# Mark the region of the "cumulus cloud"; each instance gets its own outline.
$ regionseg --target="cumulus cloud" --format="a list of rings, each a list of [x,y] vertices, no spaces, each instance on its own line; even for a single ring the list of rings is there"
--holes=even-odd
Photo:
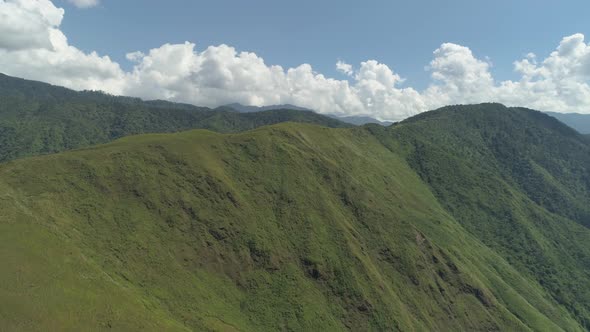
[[[63,9],[55,7],[50,0],[0,0],[0,67],[3,72],[10,75],[40,80],[77,89],[99,89],[114,93],[124,93],[123,87],[125,83],[125,75],[118,64],[112,61],[106,56],[99,56],[96,52],[85,53],[73,46],[69,45],[66,37],[59,29],[64,13]]]
[[[37,48],[52,48],[50,36],[61,23],[64,13],[63,9],[56,8],[49,0],[0,0],[0,48],[12,50],[30,49]]]
[[[101,2],[98,0],[69,0],[67,1],[79,8],[88,8],[96,6]]]
[[[576,34],[563,38],[557,48],[546,58],[539,62],[536,55],[529,53],[525,58],[515,62],[514,67],[515,71],[521,78],[517,81],[504,81],[492,86],[487,89],[489,98],[511,105],[520,105],[542,110],[565,112],[590,113],[590,88],[589,84],[590,76],[590,46],[584,42],[584,35]]]
[[[348,76],[352,76],[353,72],[353,66],[340,60],[336,62],[336,69],[340,72]]]
[[[0,68],[6,74],[45,81],[77,89],[93,89],[151,99],[163,99],[212,106],[235,102],[251,105],[294,104],[313,109],[319,112],[346,115],[368,115],[383,120],[398,120],[431,109],[449,104],[494,101],[516,106],[523,106],[549,111],[590,113],[590,46],[584,40],[584,35],[577,34],[563,38],[554,51],[543,59],[532,53],[513,63],[518,80],[495,81],[491,73],[491,65],[487,58],[477,58],[468,47],[451,43],[444,43],[433,52],[433,58],[426,67],[432,78],[431,85],[420,91],[404,85],[404,79],[387,65],[374,60],[367,60],[356,66],[340,61],[336,62],[336,69],[346,75],[347,79],[334,79],[317,72],[307,63],[291,68],[266,64],[263,58],[254,53],[239,51],[228,45],[209,46],[200,51],[194,43],[168,44],[146,51],[135,51],[127,54],[127,59],[135,64],[131,71],[125,71],[107,56],[84,52],[69,44],[66,37],[59,28],[64,14],[63,9],[55,7],[49,0],[0,0]]]
[[[489,64],[474,57],[470,49],[460,45],[449,43],[444,43],[438,49],[434,51],[434,57],[427,69],[431,71],[431,76],[435,82],[429,89],[428,93],[442,96],[449,102],[460,99],[463,102],[477,102],[487,98],[492,98],[488,94],[494,86],[494,82],[491,74],[489,70]]]

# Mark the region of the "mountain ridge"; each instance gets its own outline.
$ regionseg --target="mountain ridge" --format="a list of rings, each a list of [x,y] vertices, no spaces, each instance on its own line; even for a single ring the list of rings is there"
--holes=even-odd
[[[531,129],[502,144],[525,143],[545,130],[559,140],[578,139],[575,131],[534,112],[489,104],[446,108],[388,127],[369,125],[364,127],[332,129],[310,124],[283,123],[234,134],[222,134],[201,130],[125,137],[107,144],[58,154],[21,159],[0,165],[0,218],[3,261],[10,262],[0,274],[3,305],[11,311],[10,325],[30,321],[40,324],[68,324],[67,313],[77,307],[72,327],[97,326],[154,330],[160,329],[231,330],[321,329],[472,330],[585,330],[588,316],[587,287],[590,231],[565,208],[549,212],[543,201],[534,202],[512,170],[501,168],[503,155],[485,148],[486,139],[512,133],[511,120],[526,121]],[[47,294],[59,294],[62,302],[36,314],[26,309],[51,302],[52,296],[20,297],[29,283],[46,285]],[[70,292],[64,294],[59,279],[45,278],[38,270],[66,271]],[[28,242],[50,243],[50,248],[27,247]],[[65,259],[39,260],[47,251]],[[98,292],[107,288],[114,310]],[[552,177],[567,182],[569,178],[547,168]],[[84,307],[89,295],[97,298],[94,308]],[[501,232],[508,224],[513,237]],[[19,253],[21,259],[5,259]],[[491,172],[482,180],[480,172]],[[511,219],[504,219],[504,211],[508,211]],[[481,190],[489,184],[490,193]],[[453,142],[464,144],[460,150]]]
[[[70,330],[105,329],[155,331],[396,330],[439,330],[582,331],[590,329],[590,170],[590,140],[551,116],[537,111],[494,104],[454,105],[426,112],[387,127],[373,124],[356,127],[307,111],[287,110],[241,113],[229,109],[213,110],[182,104],[111,96],[96,92],[78,92],[28,81],[0,79],[0,199],[0,323],[8,330]]]
[[[584,284],[587,277],[588,251],[580,241],[587,241],[582,238],[575,239],[572,235],[578,231],[575,223],[587,229],[590,224],[588,205],[590,186],[587,166],[590,162],[590,149],[584,136],[550,116],[541,112],[520,108],[507,108],[498,104],[468,106],[451,106],[406,122],[412,126],[413,137],[422,141],[410,143],[418,149],[408,155],[407,159],[411,166],[432,189],[440,202],[450,210],[458,221],[485,243],[505,254],[521,250],[537,251],[533,258],[511,258],[513,263],[531,274],[552,291],[554,296],[573,310],[580,313],[583,321],[589,321],[588,309],[577,308],[590,302],[590,292]],[[503,205],[479,198],[484,189],[495,197],[506,197]],[[565,251],[560,245],[551,250],[546,244],[551,243],[570,243],[571,248]],[[400,139],[405,140],[402,133],[406,130],[403,123],[398,127]],[[573,260],[582,250],[587,252],[580,261]],[[485,125],[486,118],[498,122],[496,126]],[[515,201],[522,201],[520,209],[511,208]],[[452,148],[445,147],[446,152],[441,155],[441,141]],[[510,191],[522,193],[508,198],[505,193]],[[570,290],[564,283],[578,283]],[[434,164],[429,160],[441,160],[445,163]],[[433,134],[432,124],[436,125],[438,133]],[[451,176],[454,168],[458,176]],[[542,227],[536,226],[535,222],[543,223]],[[475,221],[484,221],[485,227]],[[466,159],[471,161],[469,166],[465,164]],[[442,171],[441,164],[448,169]],[[438,146],[434,150],[428,146]],[[471,124],[462,128],[465,123]]]
[[[385,126],[393,124],[391,121],[381,121],[368,116],[350,116],[331,114],[323,114],[310,109],[290,104],[262,106],[248,106],[237,103],[233,103],[218,107],[217,109],[232,109],[239,112],[245,113],[249,113],[273,110],[292,110],[309,111],[326,116],[354,125],[377,124]]]
[[[318,123],[330,127],[346,127],[351,125],[315,113],[292,110],[281,112],[274,110],[259,113],[243,114],[225,110],[212,110],[208,108],[162,101],[143,101],[138,98],[113,96],[100,92],[88,91],[78,92],[49,84],[10,77],[3,74],[0,78],[0,162],[26,156],[51,153],[102,143],[128,135],[155,132],[175,132],[189,129],[202,128],[223,132],[235,132],[275,123],[287,121]]]
[[[220,108],[230,108],[242,113],[248,113],[265,111],[272,110],[287,109],[291,110],[308,111],[313,111],[310,109],[290,104],[271,105],[261,106],[245,105],[238,103],[231,103],[224,105],[220,106]]]

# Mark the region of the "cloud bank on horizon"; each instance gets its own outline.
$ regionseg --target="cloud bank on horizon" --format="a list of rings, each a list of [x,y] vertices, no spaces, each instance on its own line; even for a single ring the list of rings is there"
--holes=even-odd
[[[261,57],[251,52],[240,52],[228,45],[210,46],[200,52],[194,43],[166,44],[145,53],[138,51],[127,54],[127,59],[135,64],[132,70],[124,71],[118,63],[95,52],[85,53],[69,43],[60,26],[65,12],[48,0],[0,0],[0,73],[43,81],[79,90],[102,90],[109,93],[134,96],[146,99],[164,99],[206,106],[215,106],[235,102],[250,105],[293,104],[327,113],[342,115],[367,115],[383,120],[399,120],[427,110],[450,104],[489,102],[499,102],[512,106],[523,106],[545,111],[590,113],[590,45],[585,43],[583,34],[575,34],[563,38],[555,50],[542,60],[532,53],[514,63],[514,70],[519,75],[519,80],[495,81],[491,73],[489,62],[475,57],[468,47],[446,42],[433,52],[433,59],[426,67],[432,78],[430,85],[421,91],[403,85],[404,80],[388,66],[375,60],[368,60],[355,66],[340,60],[336,63],[336,69],[343,74],[343,79],[328,78],[317,72],[308,64],[286,69],[277,65],[267,65]],[[90,7],[98,4],[98,0],[70,0],[79,7]]]

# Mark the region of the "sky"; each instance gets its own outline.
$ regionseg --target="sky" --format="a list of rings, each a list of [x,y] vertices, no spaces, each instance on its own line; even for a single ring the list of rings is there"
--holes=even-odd
[[[351,1],[218,0],[214,1],[83,0],[0,0],[0,73],[43,81],[79,90],[89,89],[150,99],[165,99],[212,107],[235,102],[250,105],[294,104],[326,113],[345,115],[367,115],[383,120],[399,120],[415,114],[449,104],[487,102],[501,102],[510,106],[523,106],[546,111],[590,113],[590,46],[585,39],[590,27],[590,3],[583,1]]]

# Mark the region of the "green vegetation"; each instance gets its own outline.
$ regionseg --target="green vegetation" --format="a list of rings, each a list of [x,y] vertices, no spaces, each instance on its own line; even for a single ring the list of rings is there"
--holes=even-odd
[[[554,299],[568,308],[585,327],[590,327],[590,252],[588,228],[590,224],[590,173],[590,146],[585,138],[553,118],[540,112],[518,108],[508,109],[495,103],[469,106],[453,106],[427,113],[405,121],[386,133],[379,134],[391,149],[403,151],[409,164],[430,187],[440,203],[463,227],[501,255],[521,272],[534,279],[551,293]]]
[[[590,329],[590,181],[590,141],[560,122],[539,112],[493,104],[445,107],[387,127],[372,125],[350,128],[328,128],[312,124],[283,123],[228,135],[205,130],[131,136],[79,150],[7,161],[0,165],[0,330],[37,330],[246,331],[429,330],[452,331],[582,331]],[[180,130],[194,114],[207,114],[207,125],[222,131],[241,130],[294,119],[325,124],[325,118],[294,110],[243,114],[235,121],[236,112],[199,110],[189,105],[142,101],[88,92],[78,93],[55,87],[24,88],[13,85],[0,98],[13,101],[12,108],[2,103],[3,124],[19,133],[0,137],[18,137],[4,159],[80,147],[138,132]],[[58,128],[71,119],[74,123],[46,142],[72,142],[47,149],[22,144],[47,128]],[[129,119],[116,136],[110,131],[119,119]],[[21,114],[12,114],[9,109],[22,109],[21,127],[10,125]],[[64,92],[63,98],[44,90]]]
[[[196,128],[207,129],[220,132],[236,132],[287,121],[310,123],[331,127],[349,127],[350,125],[309,111],[287,110],[273,110],[259,113],[243,114],[230,110],[213,110],[206,108],[160,101],[145,101],[135,98],[110,96],[99,92],[79,92],[43,83],[15,78],[0,74],[0,162],[33,155],[53,153],[108,142],[121,137],[135,134],[173,132]]]

